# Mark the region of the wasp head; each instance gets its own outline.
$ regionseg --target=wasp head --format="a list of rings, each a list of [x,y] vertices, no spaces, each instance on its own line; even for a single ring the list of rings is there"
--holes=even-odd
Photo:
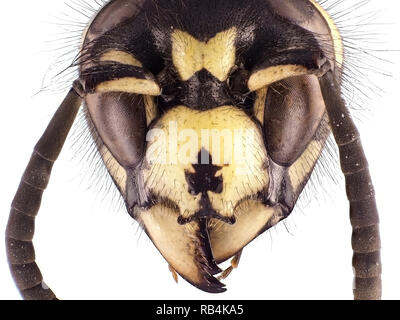
[[[225,286],[214,276],[221,272],[218,264],[234,256],[255,238],[290,214],[320,155],[330,131],[317,76],[328,66],[340,76],[341,46],[336,28],[327,14],[313,1],[278,1],[272,0],[230,1],[175,1],[113,0],[100,11],[87,30],[80,60],[80,80],[86,94],[85,101],[97,146],[110,173],[125,200],[128,212],[138,221],[170,266],[193,285],[208,292],[223,292]]]

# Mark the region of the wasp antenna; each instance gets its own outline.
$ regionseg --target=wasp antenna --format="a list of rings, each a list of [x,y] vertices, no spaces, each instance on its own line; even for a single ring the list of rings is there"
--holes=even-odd
[[[34,233],[35,218],[39,210],[43,193],[47,186],[50,178],[52,168],[60,153],[82,102],[81,93],[78,86],[74,83],[74,88],[71,89],[56,112],[43,135],[38,142],[35,147],[29,163],[23,175],[18,189],[13,201],[6,232],[6,245],[8,261],[12,275],[22,296],[24,299],[47,300],[52,300],[57,299],[55,295],[47,286],[43,281],[43,278],[39,268],[35,262],[35,251],[32,241]]]
[[[350,217],[353,229],[352,239],[353,257],[353,265],[355,276],[353,291],[355,300],[376,300],[381,299],[382,288],[381,283],[381,274],[379,220],[378,212],[375,199],[375,193],[368,167],[368,163],[363,150],[359,133],[341,96],[340,88],[332,72],[330,71],[319,79],[327,111],[335,139],[338,146],[342,171],[345,177],[346,191],[350,206]]]

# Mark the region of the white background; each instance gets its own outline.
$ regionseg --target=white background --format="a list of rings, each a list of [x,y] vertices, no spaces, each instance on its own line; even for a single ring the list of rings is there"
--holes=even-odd
[[[325,178],[322,186],[310,191],[316,194],[304,202],[302,208],[295,211],[287,222],[288,232],[283,224],[257,239],[244,250],[239,268],[226,281],[228,293],[213,295],[201,292],[181,279],[178,285],[174,283],[165,261],[124,210],[117,209],[110,196],[86,174],[88,164],[74,156],[74,149],[69,141],[56,165],[38,217],[34,243],[37,250],[37,261],[49,285],[61,299],[352,299],[352,280],[350,239],[351,233],[343,180],[336,186]],[[36,95],[42,86],[43,78],[53,73],[55,57],[74,48],[80,42],[68,41],[69,32],[62,32],[62,24],[78,20],[83,22],[89,20],[66,7],[63,0],[24,1],[7,1],[2,4],[1,35],[1,114],[0,139],[1,143],[0,170],[0,232],[4,232],[11,202],[32,149],[66,92],[62,90],[63,84]],[[382,51],[400,49],[398,14],[400,6],[397,0],[372,0],[366,8],[353,10],[341,20],[353,31],[347,34],[361,47],[375,48],[376,52],[367,51],[389,61],[371,60],[374,67],[391,71],[393,77],[382,77],[373,72],[368,73],[369,80],[382,88],[382,93],[366,84],[362,92],[370,97],[370,110],[361,115],[358,122],[376,188],[381,220],[384,299],[398,299],[400,283],[400,230],[399,159],[400,107],[397,95],[400,89],[400,53]],[[3,243],[0,247],[0,299],[20,299],[9,273]],[[364,25],[352,17],[363,15],[367,11],[379,12],[376,18],[377,25]],[[352,101],[365,105],[359,95],[354,95]],[[346,0],[346,5],[350,7],[354,0]],[[355,60],[363,60],[367,55],[361,55]],[[68,31],[77,28],[65,26]],[[68,16],[60,19],[67,10]],[[366,73],[371,68],[363,66]],[[64,49],[54,50],[61,45]]]

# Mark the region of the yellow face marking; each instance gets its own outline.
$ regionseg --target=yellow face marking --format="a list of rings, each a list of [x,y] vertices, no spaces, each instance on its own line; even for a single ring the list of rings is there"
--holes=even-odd
[[[318,159],[321,154],[324,144],[323,142],[319,141],[313,140],[308,146],[307,148],[297,161],[289,168],[289,175],[290,181],[294,191],[297,192],[298,189],[303,183],[314,167]]]
[[[337,26],[331,17],[325,9],[318,3],[314,0],[309,0],[320,13],[323,17],[328,25],[330,30],[334,45],[336,63],[337,63],[339,67],[342,67],[344,58],[344,48],[341,35]]]
[[[303,66],[297,65],[281,65],[277,66],[274,66],[264,69],[258,71],[251,75],[248,81],[248,86],[251,91],[255,91],[271,84],[278,81],[291,77],[309,74],[309,70]]]
[[[133,55],[127,52],[116,50],[112,50],[105,53],[100,57],[100,61],[108,61],[117,62],[122,64],[140,67],[143,67],[142,63],[136,59]]]
[[[235,43],[237,33],[236,28],[234,28],[221,32],[206,42],[201,42],[186,32],[179,30],[174,31],[172,35],[172,54],[173,62],[182,80],[187,81],[197,72],[205,68],[218,79],[224,82],[228,77],[229,73],[235,63],[236,54]]]
[[[213,38],[208,41],[204,46],[204,68],[210,71],[215,77],[221,81],[225,81],[228,77],[230,71],[235,64],[236,52],[235,46],[236,36],[236,28],[232,28],[228,30],[220,33],[219,33]]]
[[[197,224],[193,222],[185,225],[180,225],[177,223],[178,213],[172,209],[161,205],[157,205],[146,211],[140,211],[139,220],[145,226],[146,230],[154,244],[173,269],[185,278],[194,283],[200,283],[202,279],[200,276],[198,266],[195,259],[198,251],[199,242],[196,238],[196,232],[198,232],[198,228]]]
[[[213,255],[217,263],[220,263],[228,259],[236,254],[240,250],[254,239],[262,230],[268,222],[274,217],[278,217],[281,213],[279,208],[273,208],[266,206],[259,202],[252,200],[247,200],[240,204],[235,211],[236,223],[232,225],[219,221],[213,219],[211,222],[213,225],[209,233],[211,245],[213,251]]]
[[[121,192],[121,193],[126,194],[126,187],[127,175],[125,170],[117,161],[105,145],[104,144],[100,150],[100,153],[103,160],[103,161],[118,187]]]
[[[237,204],[245,197],[257,194],[269,185],[269,177],[266,168],[267,156],[262,135],[257,125],[243,111],[231,106],[224,106],[205,111],[197,111],[181,105],[170,110],[152,128],[160,130],[165,138],[164,142],[150,141],[148,145],[148,150],[155,150],[150,158],[163,160],[155,161],[144,168],[143,173],[146,187],[155,195],[161,197],[167,197],[178,205],[182,216],[186,218],[196,213],[200,208],[201,194],[195,195],[190,194],[185,172],[195,173],[192,165],[198,161],[198,155],[202,147],[208,151],[212,158],[214,165],[222,168],[215,174],[223,178],[223,189],[221,193],[208,192],[208,196],[213,207],[222,216],[231,217]],[[187,163],[180,162],[180,156],[188,145],[194,148],[194,152],[187,155]],[[242,140],[238,142],[235,138],[235,130],[250,130],[240,133]],[[237,155],[238,147],[245,154],[241,160]],[[190,135],[179,136],[188,130],[195,133],[194,137]],[[214,148],[214,142],[220,138],[220,148]],[[170,139],[174,139],[178,139],[177,144],[169,144]],[[170,122],[177,124],[175,129],[171,130]],[[205,135],[204,130],[209,131],[210,135]],[[220,136],[211,134],[216,131]]]
[[[257,91],[257,95],[256,100],[254,106],[254,114],[255,116],[260,122],[262,124],[264,123],[265,105],[268,89],[268,87],[265,87]]]
[[[149,126],[152,121],[156,118],[158,113],[156,104],[154,102],[154,98],[153,96],[145,95],[144,98],[145,109],[146,115],[147,126]]]
[[[127,78],[122,78],[114,80],[102,82],[96,88],[96,92],[102,93],[107,92],[124,92],[129,93],[149,95],[153,96],[157,96],[161,94],[161,90],[157,83],[151,80],[134,78],[130,77],[125,77]]]

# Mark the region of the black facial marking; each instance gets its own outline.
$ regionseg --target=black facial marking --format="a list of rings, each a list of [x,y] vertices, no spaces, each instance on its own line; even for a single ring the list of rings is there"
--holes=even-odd
[[[159,109],[164,112],[178,105],[184,105],[190,108],[203,111],[225,105],[232,105],[244,110],[247,114],[251,115],[253,110],[253,103],[255,99],[255,93],[250,91],[247,86],[247,82],[249,77],[249,72],[242,68],[236,68],[227,81],[221,82],[207,70],[202,70],[196,73],[187,81],[180,81],[176,72],[172,66],[168,66],[161,71],[157,76],[157,81],[163,89],[160,97],[158,97],[157,102]]]
[[[214,218],[219,219],[232,225],[236,221],[234,217],[226,218],[228,217],[223,217],[217,212],[213,208],[208,195],[209,190],[214,193],[221,193],[223,189],[223,176],[216,177],[216,173],[223,168],[212,164],[212,157],[206,150],[202,148],[198,155],[198,164],[192,165],[196,173],[185,171],[186,180],[189,186],[189,192],[194,195],[201,194],[200,206],[200,210],[190,217],[184,218],[180,216],[178,219],[178,224],[187,224],[195,219]],[[207,159],[207,163],[203,163],[205,159]]]
[[[160,100],[163,110],[168,109],[177,105],[184,105],[190,108],[203,111],[224,105],[235,105],[235,99],[231,92],[230,88],[226,82],[221,82],[208,71],[204,69],[196,73],[187,81],[177,81],[178,76],[175,74],[161,74],[158,77],[163,88],[163,93]]]
[[[212,158],[206,149],[202,149],[198,155],[198,164],[194,164],[192,165],[196,173],[185,171],[186,180],[189,186],[189,192],[194,195],[198,195],[200,193],[205,194],[209,191],[216,193],[221,193],[223,185],[223,180],[222,176],[217,177],[215,176],[218,171],[223,168],[212,164]],[[203,164],[202,159],[204,160],[206,156],[208,159],[208,164]]]

